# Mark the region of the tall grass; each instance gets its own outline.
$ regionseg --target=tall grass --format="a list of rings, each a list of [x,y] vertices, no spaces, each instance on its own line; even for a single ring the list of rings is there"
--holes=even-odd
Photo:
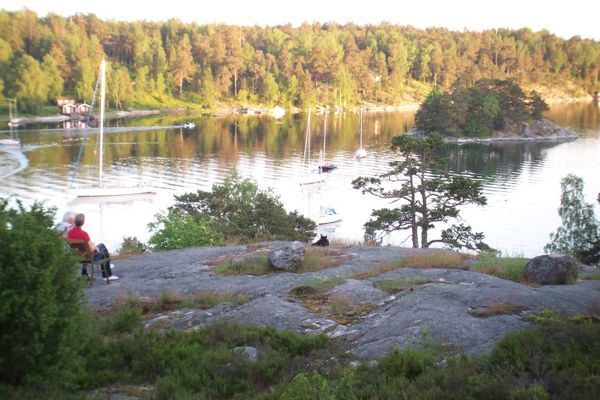
[[[491,253],[484,253],[479,256],[476,263],[469,268],[472,270],[512,281],[526,283],[524,273],[525,266],[529,260],[521,256],[501,256]]]

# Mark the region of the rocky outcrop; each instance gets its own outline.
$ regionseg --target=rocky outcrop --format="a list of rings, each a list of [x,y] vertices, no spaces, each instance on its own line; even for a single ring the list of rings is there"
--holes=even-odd
[[[577,278],[578,272],[578,268],[576,263],[570,256],[560,254],[538,256],[533,258],[526,264],[524,273],[527,280],[531,283],[545,285],[556,285],[570,283],[574,282]]]
[[[507,123],[506,127],[501,131],[495,131],[491,137],[481,138],[445,138],[445,142],[452,143],[465,144],[472,143],[520,142],[523,141],[568,141],[577,139],[577,134],[571,130],[560,126],[547,119],[541,119],[523,123]]]
[[[323,333],[331,337],[346,338],[352,353],[368,359],[380,357],[394,347],[403,347],[422,344],[424,338],[440,343],[453,351],[474,354],[487,353],[505,334],[531,326],[530,314],[546,309],[551,309],[563,315],[583,314],[600,315],[600,281],[579,281],[570,285],[550,285],[535,287],[468,270],[456,269],[421,269],[401,268],[364,279],[355,279],[358,273],[394,263],[400,258],[434,250],[391,247],[335,249],[346,254],[343,264],[313,272],[301,273],[278,272],[260,276],[241,275],[219,276],[213,273],[210,261],[218,257],[241,255],[252,251],[244,246],[215,248],[193,248],[148,254],[116,261],[116,269],[121,279],[108,285],[98,284],[85,290],[90,305],[98,310],[130,296],[157,297],[169,290],[185,295],[206,292],[246,295],[246,302],[223,302],[207,310],[180,309],[162,313],[145,322],[148,328],[190,330],[221,320],[244,324],[273,327],[308,334]],[[336,300],[343,305],[365,304],[364,313],[341,322],[327,313],[327,304],[317,309],[309,308],[301,298],[289,295],[293,288],[332,281],[335,286],[328,288],[323,297]],[[392,294],[379,289],[381,281],[392,282],[420,282]],[[476,317],[481,310],[502,304],[511,306],[510,311],[490,314],[487,318]],[[281,248],[283,243],[270,243],[272,250]]]
[[[275,249],[269,251],[269,259],[272,265],[275,269],[287,271],[295,271],[299,268],[303,261],[305,252],[304,246],[301,242],[295,241],[289,244],[285,244]]]

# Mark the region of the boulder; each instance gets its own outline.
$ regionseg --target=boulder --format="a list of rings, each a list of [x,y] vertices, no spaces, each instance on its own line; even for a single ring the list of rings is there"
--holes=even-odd
[[[278,269],[292,272],[297,270],[302,263],[305,253],[304,245],[300,241],[295,241],[289,244],[286,244],[275,249],[269,250],[269,259],[272,266],[276,269]]]
[[[256,348],[251,346],[240,346],[232,349],[231,352],[239,355],[243,358],[252,363],[256,362],[258,358],[258,352]]]
[[[544,255],[535,257],[529,260],[525,267],[524,273],[527,280],[531,283],[546,285],[551,285],[571,283],[577,279],[578,270],[576,262],[569,256],[562,254],[553,254],[549,255]]]

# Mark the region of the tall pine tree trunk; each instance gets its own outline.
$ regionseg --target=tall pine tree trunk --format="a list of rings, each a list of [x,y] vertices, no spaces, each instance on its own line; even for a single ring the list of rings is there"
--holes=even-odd
[[[418,227],[416,219],[416,212],[415,191],[413,177],[411,174],[410,179],[410,185],[411,199],[410,203],[411,207],[411,224],[412,240],[412,244],[413,248],[419,248],[418,235]]]
[[[428,227],[429,223],[428,218],[428,212],[427,195],[425,187],[425,173],[422,168],[420,175],[420,179],[421,183],[420,188],[420,193],[422,201],[421,211],[422,217],[422,221],[423,223],[421,227],[421,247],[425,248],[429,247],[428,238]]]

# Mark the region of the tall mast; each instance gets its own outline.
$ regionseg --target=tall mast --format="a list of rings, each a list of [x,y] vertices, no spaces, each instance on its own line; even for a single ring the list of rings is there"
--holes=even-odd
[[[362,150],[362,141],[363,123],[363,110],[361,106],[360,111],[360,147]]]
[[[327,112],[325,112],[324,125],[324,132],[323,149],[323,158],[325,155],[326,147],[327,129]]]
[[[101,86],[100,99],[100,106],[99,129],[99,181],[101,182],[103,178],[103,131],[104,127],[105,99],[105,78],[106,66],[104,58],[103,58],[100,65]]]

